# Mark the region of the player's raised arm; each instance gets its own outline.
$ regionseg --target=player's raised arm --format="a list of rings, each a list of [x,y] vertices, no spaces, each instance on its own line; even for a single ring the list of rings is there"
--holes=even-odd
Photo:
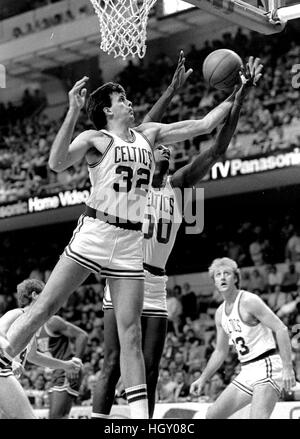
[[[180,51],[177,67],[173,77],[171,83],[168,87],[163,94],[146,115],[142,123],[149,122],[159,122],[161,119],[166,109],[174,96],[178,91],[184,84],[193,71],[191,68],[187,72],[185,69],[185,61],[184,52]]]
[[[292,364],[292,358],[291,345],[288,330],[286,326],[258,296],[251,294],[246,297],[244,302],[248,312],[250,313],[263,324],[271,329],[274,333],[278,344],[279,352],[283,365],[283,382],[284,388],[288,391],[296,384],[294,371]]]
[[[252,86],[257,84],[261,76],[262,66],[256,58],[254,67],[252,70],[253,60],[251,56],[249,62],[251,69],[244,70],[241,84],[237,90],[232,108],[223,126],[220,130],[213,145],[198,155],[192,163],[185,166],[172,175],[172,185],[175,187],[191,187],[197,184],[206,174],[209,170],[226,151],[236,129],[239,118],[241,108],[243,104],[244,100]]]
[[[75,139],[70,147],[76,123],[78,119],[80,112],[84,105],[87,91],[85,87],[88,77],[84,76],[83,78],[76,82],[72,89],[69,92],[69,108],[63,123],[56,136],[51,148],[48,163],[50,168],[54,171],[59,172],[66,169],[81,159],[89,148],[88,138],[86,132],[84,132]]]
[[[211,111],[203,118],[199,120],[190,120],[182,121],[170,124],[156,124],[152,128],[150,123],[148,127],[144,127],[145,131],[153,129],[155,130],[155,142],[157,143],[168,144],[178,142],[198,136],[198,135],[210,133],[227,117],[232,107],[236,92],[234,91],[228,98]],[[252,70],[254,67],[252,64]]]
[[[205,384],[215,373],[221,366],[227,356],[229,349],[229,339],[227,335],[221,325],[222,305],[216,310],[215,320],[217,333],[216,346],[209,360],[200,377],[195,381],[191,384],[190,391],[191,394],[200,395],[203,389]]]
[[[165,144],[165,145],[182,141],[195,137],[202,134],[209,134],[226,118],[232,108],[235,92],[230,97],[208,113],[204,118],[197,120],[188,120],[167,124],[160,124],[162,123],[140,125],[145,133],[154,129],[155,133],[155,142]]]

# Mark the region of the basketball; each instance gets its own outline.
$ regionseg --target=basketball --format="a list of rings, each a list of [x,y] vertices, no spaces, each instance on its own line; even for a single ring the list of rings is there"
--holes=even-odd
[[[203,75],[206,82],[211,86],[217,89],[223,90],[231,88],[237,83],[239,69],[242,64],[242,60],[238,54],[231,50],[227,49],[218,49],[209,54],[204,61],[203,66]]]

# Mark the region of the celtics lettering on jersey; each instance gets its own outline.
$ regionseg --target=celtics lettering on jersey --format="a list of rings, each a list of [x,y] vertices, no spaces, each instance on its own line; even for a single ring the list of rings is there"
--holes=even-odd
[[[143,249],[144,253],[144,262],[153,266],[164,269],[169,256],[172,250],[178,230],[182,221],[182,216],[181,207],[178,202],[178,199],[172,186],[169,177],[166,182],[166,185],[162,188],[157,189],[152,187],[149,192],[147,202],[143,227],[144,239]]]
[[[89,165],[89,174],[92,186],[90,196],[86,204],[93,208],[122,219],[134,222],[143,222],[143,219],[147,195],[151,182],[154,169],[154,162],[152,149],[146,138],[134,130],[130,130],[132,137],[132,141],[125,141],[112,133],[102,130],[110,139],[109,145],[99,161],[93,165]]]
[[[254,325],[249,325],[242,320],[239,309],[241,296],[244,294],[253,294],[246,291],[240,290],[236,298],[231,311],[229,315],[226,314],[225,305],[225,301],[222,306],[222,314],[221,323],[224,330],[235,347],[238,354],[238,358],[242,363],[255,358],[267,351],[275,348],[275,341],[271,329],[259,322]]]

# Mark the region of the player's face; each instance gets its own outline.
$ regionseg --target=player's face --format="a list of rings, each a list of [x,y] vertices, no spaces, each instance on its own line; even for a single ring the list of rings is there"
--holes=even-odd
[[[159,145],[155,148],[154,152],[155,162],[156,164],[162,162],[166,161],[169,162],[170,158],[170,150],[167,146],[163,145]]]
[[[119,93],[115,92],[111,94],[111,106],[110,108],[113,113],[114,119],[127,119],[132,122],[134,122],[134,112],[132,106],[132,102],[128,100],[125,94],[126,93]]]
[[[235,289],[236,276],[234,272],[230,267],[225,266],[221,266],[216,269],[214,276],[215,285],[219,292],[224,293],[227,291],[231,291]]]

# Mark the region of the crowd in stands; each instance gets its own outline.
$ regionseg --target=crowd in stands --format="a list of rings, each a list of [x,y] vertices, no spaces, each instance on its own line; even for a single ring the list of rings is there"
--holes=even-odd
[[[169,316],[168,332],[160,368],[160,376],[157,391],[157,400],[161,402],[198,401],[212,402],[238,372],[240,367],[233,349],[220,370],[216,373],[206,387],[203,395],[199,399],[189,394],[189,385],[200,374],[213,350],[215,343],[215,327],[214,318],[215,312],[221,301],[221,296],[215,291],[211,283],[201,285],[185,283],[169,288],[167,301]],[[197,251],[195,262],[195,271],[206,271],[213,257],[228,256],[235,259],[242,265],[241,288],[259,295],[284,322],[289,328],[293,349],[293,359],[298,382],[300,379],[300,352],[297,326],[300,322],[300,233],[290,217],[284,216],[278,230],[272,230],[276,236],[270,243],[263,234],[258,240],[259,226],[243,224],[241,236],[252,236],[247,255],[239,260],[238,241],[233,245],[224,246],[221,238],[221,226],[211,225],[215,232],[211,234],[207,247],[202,247],[193,234],[193,246]],[[31,233],[15,232],[3,235],[0,244],[0,315],[17,306],[14,292],[17,283],[28,277],[36,278],[46,282],[56,261],[64,246],[69,239],[72,227],[65,224],[46,227],[49,239],[45,239],[45,231],[41,229],[34,230],[34,240]],[[91,275],[87,281],[71,296],[68,302],[59,312],[62,317],[86,330],[89,335],[89,342],[84,358],[84,377],[77,403],[83,405],[90,405],[92,393],[103,363],[103,319],[102,302],[105,280],[98,275]],[[22,379],[32,402],[37,407],[47,407],[51,372],[28,364],[25,374]],[[285,237],[282,242],[282,255],[269,263],[271,243],[280,243],[280,231]],[[185,251],[190,247],[186,244],[176,255],[177,260],[180,252],[192,268],[194,255]],[[115,404],[125,404],[121,381],[117,388]],[[254,247],[253,242],[263,244],[260,250],[251,254],[249,249]],[[207,256],[205,269],[201,264],[201,253]],[[168,270],[169,275],[178,274],[175,266]],[[283,395],[283,399],[293,399],[293,392]],[[230,231],[224,224],[222,233],[230,235]],[[214,248],[214,253],[208,253],[207,248]]]
[[[212,289],[210,294],[203,296],[200,291],[194,292],[186,281],[182,286],[178,285],[168,291],[169,326],[163,354],[160,366],[160,372],[157,390],[157,402],[179,402],[186,401],[213,402],[239,371],[240,367],[234,348],[230,348],[229,354],[220,370],[210,379],[200,398],[189,394],[189,385],[200,375],[208,360],[214,348],[216,335],[214,317],[216,309],[221,304],[221,297]],[[62,317],[86,330],[89,335],[89,341],[84,357],[83,379],[79,396],[76,401],[76,405],[90,405],[94,387],[103,365],[103,319],[102,302],[104,281],[98,278],[98,282],[81,286],[71,297],[68,302],[59,312]],[[297,326],[300,322],[300,299],[298,299],[300,291],[300,273],[297,269],[297,282],[290,288],[284,287],[284,281],[279,279],[274,283],[275,266],[266,266],[252,270],[251,277],[256,278],[255,270],[264,280],[264,290],[251,287],[248,277],[249,272],[244,269],[241,282],[241,288],[247,289],[259,295],[280,317],[289,328],[293,349],[293,363],[298,381],[300,381],[300,347]],[[35,408],[47,408],[49,403],[47,390],[49,389],[51,380],[51,371],[28,364],[21,382]],[[115,404],[126,404],[124,397],[121,380],[116,388]],[[293,400],[293,391],[282,395],[283,400]],[[293,299],[289,300],[289,294]]]
[[[254,33],[246,34],[240,28],[234,36],[226,32],[221,40],[206,41],[203,47],[198,49],[193,45],[186,54],[186,66],[193,67],[194,72],[183,89],[173,100],[167,111],[163,121],[170,122],[191,118],[198,118],[203,116],[224,98],[223,92],[211,89],[203,82],[201,67],[204,59],[211,51],[223,47],[235,50],[243,57],[253,54],[260,57],[265,66],[264,76],[259,87],[252,90],[243,109],[236,133],[224,158],[245,157],[255,157],[259,155],[293,150],[300,145],[300,125],[299,88],[292,80],[291,68],[299,61],[300,47],[296,42],[299,35],[296,30],[286,31],[285,38],[275,35],[268,37]],[[60,174],[55,174],[48,169],[47,162],[51,145],[62,121],[48,120],[44,113],[28,120],[28,112],[22,107],[15,108],[10,102],[6,108],[1,105],[1,117],[0,138],[0,203],[11,202],[33,195],[50,194],[62,188],[89,187],[87,169],[84,161]],[[123,84],[128,91],[129,98],[133,100],[138,124],[170,83],[175,67],[174,61],[162,53],[151,65],[144,66],[142,59],[137,66],[130,60],[127,66],[115,79]],[[171,146],[171,172],[192,161],[198,152],[206,149],[213,140],[213,135],[200,136]],[[91,126],[84,113],[81,122],[77,124],[75,135]]]

